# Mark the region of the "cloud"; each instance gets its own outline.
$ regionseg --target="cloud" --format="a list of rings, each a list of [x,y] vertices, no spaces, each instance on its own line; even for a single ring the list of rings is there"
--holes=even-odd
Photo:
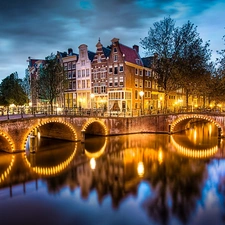
[[[24,77],[24,71],[27,66],[26,60],[29,55],[35,58],[43,58],[52,52],[61,51],[65,51],[71,47],[78,53],[78,46],[83,43],[87,44],[91,51],[96,51],[95,46],[100,36],[103,45],[109,45],[112,38],[115,37],[119,38],[121,42],[129,46],[135,44],[139,44],[140,38],[144,38],[152,24],[169,16],[174,19],[181,25],[189,19],[191,22],[198,21],[202,14],[207,15],[207,12],[218,3],[224,2],[221,0],[192,0],[188,1],[166,0],[109,0],[105,1],[99,0],[77,0],[79,1],[69,0],[64,1],[56,0],[52,1],[44,0],[35,1],[21,0],[0,1],[0,60],[1,64],[0,69],[0,79],[4,78],[12,72],[17,71],[17,66],[24,68],[22,72],[18,71],[20,77]],[[201,18],[206,23],[207,19]]]

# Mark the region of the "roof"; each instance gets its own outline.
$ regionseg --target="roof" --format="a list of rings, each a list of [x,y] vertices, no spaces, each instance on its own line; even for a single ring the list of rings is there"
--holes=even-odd
[[[110,53],[111,53],[111,49],[104,47],[102,47],[103,52],[106,58],[109,57]]]
[[[154,57],[152,56],[148,56],[150,57],[146,57],[142,58],[142,61],[144,65],[144,67],[151,68],[151,67],[153,63]]]
[[[143,66],[143,63],[139,54],[135,49],[131,48],[120,43],[119,42],[119,47],[121,51],[124,55],[125,61],[135,64],[142,66]]]
[[[88,58],[92,61],[93,61],[95,54],[94,52],[88,51]]]

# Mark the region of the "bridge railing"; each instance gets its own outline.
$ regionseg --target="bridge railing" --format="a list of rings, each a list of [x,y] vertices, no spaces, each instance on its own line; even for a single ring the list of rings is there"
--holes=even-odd
[[[1,111],[0,114],[0,120],[6,120],[19,118],[30,117],[35,117],[52,116],[56,115],[67,116],[74,116],[83,117],[81,116],[88,117],[86,116],[95,117],[136,117],[153,115],[160,114],[170,114],[195,113],[218,114],[222,113],[218,111],[213,112],[207,111],[203,111],[185,112],[187,111],[179,112],[175,112],[169,111],[165,112],[164,110],[151,110],[143,109],[145,110],[138,109],[115,111],[111,110],[109,111],[102,109],[93,109],[71,108],[66,108],[58,110],[58,108],[54,108],[53,111],[52,111],[47,108],[34,108],[30,107],[25,109],[21,108],[19,110],[7,111]]]

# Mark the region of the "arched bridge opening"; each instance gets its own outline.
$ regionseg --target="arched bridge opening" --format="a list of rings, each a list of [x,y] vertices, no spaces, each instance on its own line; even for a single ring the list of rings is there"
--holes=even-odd
[[[38,144],[40,137],[55,139],[57,139],[69,141],[77,141],[77,137],[76,132],[72,125],[62,121],[58,121],[56,120],[54,121],[50,120],[48,121],[44,121],[34,126],[28,131],[24,145],[25,146],[25,150],[28,149],[32,152],[36,152],[37,150]]]
[[[108,131],[106,126],[104,122],[98,119],[93,119],[95,120],[88,120],[84,125],[81,132],[82,132],[82,137],[81,141],[84,142],[85,139],[91,138],[95,136],[104,136],[108,135]]]
[[[218,136],[223,136],[223,130],[221,125],[216,121],[210,117],[209,116],[201,115],[186,115],[179,117],[180,118],[174,120],[172,124],[170,126],[170,133],[177,133],[188,129],[192,127],[190,126],[195,123],[202,122],[208,123],[208,122],[213,124],[217,129],[218,133]]]

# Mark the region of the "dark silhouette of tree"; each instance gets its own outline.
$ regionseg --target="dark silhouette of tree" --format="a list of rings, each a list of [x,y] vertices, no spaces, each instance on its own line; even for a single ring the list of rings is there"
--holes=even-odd
[[[197,32],[197,28],[191,23],[189,21],[181,27],[176,27],[174,20],[169,17],[154,23],[153,26],[149,28],[148,36],[141,40],[141,43],[147,54],[151,54],[155,56],[152,68],[156,76],[157,82],[159,87],[162,87],[165,93],[164,104],[165,110],[167,107],[168,94],[181,88],[186,88],[187,96],[190,94],[194,94],[194,91],[199,90],[205,79],[205,75],[208,75],[208,61],[211,56],[211,51],[208,49],[209,45],[208,41],[204,46],[202,40]]]
[[[28,103],[28,97],[24,90],[22,86],[22,80],[20,79],[18,79],[18,75],[16,71],[15,73],[13,73],[4,79],[2,81],[0,85],[0,97],[1,105],[8,106],[11,104],[19,105],[23,105],[26,103]]]

